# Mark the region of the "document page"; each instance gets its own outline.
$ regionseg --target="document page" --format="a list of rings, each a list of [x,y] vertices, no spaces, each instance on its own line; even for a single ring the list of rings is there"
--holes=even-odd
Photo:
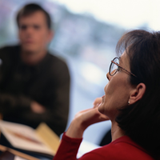
[[[9,122],[4,121],[0,120],[0,129],[3,134],[6,138],[11,144],[14,147],[26,150],[38,152],[45,153],[52,155],[53,155],[53,153],[51,149],[45,145],[40,137],[36,134],[34,129],[28,126],[20,124]]]

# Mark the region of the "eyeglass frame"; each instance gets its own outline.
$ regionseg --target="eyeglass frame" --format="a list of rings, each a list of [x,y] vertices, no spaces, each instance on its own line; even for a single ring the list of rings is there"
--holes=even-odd
[[[120,60],[118,59],[121,57],[115,57],[111,62],[109,69],[109,73],[111,77],[112,76],[116,74],[118,70],[118,67],[116,70],[112,75],[110,71],[111,71],[112,62],[113,63],[123,70],[135,77],[138,77],[136,75],[122,67],[117,63],[113,61],[116,59]]]

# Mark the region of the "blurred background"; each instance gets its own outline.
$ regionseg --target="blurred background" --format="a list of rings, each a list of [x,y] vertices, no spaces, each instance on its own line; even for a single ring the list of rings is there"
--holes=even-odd
[[[92,107],[93,102],[95,98],[103,96],[104,92],[104,87],[108,82],[106,78],[106,74],[108,71],[110,61],[116,56],[115,51],[116,44],[120,37],[127,31],[135,29],[143,29],[152,31],[160,29],[160,22],[159,18],[160,12],[160,0],[79,0],[81,1],[75,0],[0,0],[0,47],[5,45],[18,43],[17,32],[17,27],[15,21],[15,16],[18,10],[26,3],[34,2],[42,5],[50,14],[52,18],[54,34],[54,38],[49,46],[49,51],[65,60],[68,65],[70,71],[71,77],[70,109],[70,113],[68,122],[68,126],[76,113],[81,110]],[[85,140],[98,145],[103,136],[110,128],[110,121],[104,122],[90,126],[85,132],[84,137]]]

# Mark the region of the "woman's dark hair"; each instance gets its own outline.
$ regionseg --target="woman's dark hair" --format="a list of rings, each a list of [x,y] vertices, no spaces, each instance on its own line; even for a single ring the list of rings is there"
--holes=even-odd
[[[138,77],[130,76],[130,84],[136,85],[143,82],[146,86],[146,90],[144,96],[140,100],[133,104],[128,106],[120,111],[120,113],[116,120],[119,125],[131,139],[141,146],[152,156],[156,159],[160,159],[160,32],[155,32],[151,33],[143,30],[135,30],[125,34],[119,41],[117,45],[117,53],[125,50],[129,58],[130,64],[130,68],[131,72],[135,74]]]
[[[33,3],[29,4],[28,4],[23,7],[17,14],[16,20],[17,22],[18,28],[19,26],[19,19],[22,17],[24,17],[32,14],[38,11],[39,11],[43,12],[46,18],[46,23],[48,28],[51,29],[51,20],[50,16],[42,7],[37,4]]]

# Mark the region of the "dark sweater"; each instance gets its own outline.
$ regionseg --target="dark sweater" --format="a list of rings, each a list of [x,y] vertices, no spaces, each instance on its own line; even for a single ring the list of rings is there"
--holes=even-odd
[[[1,61],[0,74],[0,111],[3,115],[3,119],[28,125],[34,128],[38,126],[40,122],[44,122],[59,135],[64,132],[67,122],[68,118],[69,106],[69,95],[70,81],[70,77],[67,65],[63,61],[56,57],[48,53],[40,63],[34,66],[29,66],[23,63],[20,56],[20,46],[12,46],[8,47],[0,48],[0,57]],[[39,103],[45,107],[46,111],[42,114],[38,114],[33,112],[30,107],[31,101],[35,101]]]

